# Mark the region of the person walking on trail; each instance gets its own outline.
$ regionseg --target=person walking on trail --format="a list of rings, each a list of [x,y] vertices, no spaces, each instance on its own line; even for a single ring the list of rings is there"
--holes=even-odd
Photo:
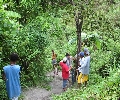
[[[20,74],[19,76],[20,72],[20,66],[15,64],[17,63],[15,62],[17,62],[19,57],[18,56],[16,53],[12,53],[10,56],[10,65],[4,66],[3,69],[3,73],[4,71],[3,77],[6,82],[6,87],[8,98],[11,100],[18,100],[19,95],[20,97],[21,92],[20,79]]]
[[[59,61],[61,62],[59,63],[62,69],[62,73],[63,83],[63,90],[64,92],[67,88],[67,83],[69,76],[69,71],[70,71],[72,67],[68,67],[66,63],[67,63],[67,58],[65,57],[64,56],[63,60]]]
[[[57,66],[57,55],[54,51],[53,49],[52,52],[52,63],[54,71],[54,74],[58,75],[58,69],[56,72]]]
[[[84,52],[81,52],[78,54],[79,58],[78,67],[77,71],[77,75],[76,80],[78,80],[78,85],[80,83],[81,79],[80,73],[82,72],[81,66],[84,64]]]
[[[79,76],[78,75],[78,80],[79,88],[83,82],[84,84],[85,82],[85,87],[87,84],[89,72],[90,63],[90,59],[89,50],[86,48],[84,48],[84,54],[85,56],[83,64],[80,65],[82,66],[78,69],[82,71],[81,72]]]

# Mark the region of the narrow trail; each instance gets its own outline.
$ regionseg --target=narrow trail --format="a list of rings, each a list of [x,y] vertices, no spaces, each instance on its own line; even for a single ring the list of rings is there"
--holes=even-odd
[[[36,88],[38,87],[34,88],[31,88],[27,91],[23,92],[24,100],[52,100],[52,99],[51,95],[54,94],[59,94],[63,92],[62,89],[62,74],[63,73],[59,72],[57,77],[56,75],[52,82],[49,83],[51,84],[47,84],[51,87],[51,90],[46,91],[48,90],[41,88]],[[48,77],[51,76],[49,77],[53,76],[53,72],[52,72],[47,75]]]

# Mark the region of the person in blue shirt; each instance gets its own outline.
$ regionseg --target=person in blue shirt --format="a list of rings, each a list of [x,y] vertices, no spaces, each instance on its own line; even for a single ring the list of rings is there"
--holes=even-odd
[[[12,53],[10,56],[10,64],[6,66],[3,67],[4,74],[4,78],[6,82],[6,87],[8,98],[11,100],[18,100],[18,96],[19,97],[21,92],[20,79],[20,74],[19,76],[20,72],[20,66],[15,64],[17,63],[15,62],[17,62],[19,58],[17,54],[16,53]]]

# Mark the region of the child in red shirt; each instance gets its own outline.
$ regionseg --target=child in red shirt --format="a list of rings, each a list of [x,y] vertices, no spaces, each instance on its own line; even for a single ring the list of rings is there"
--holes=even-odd
[[[62,61],[60,61],[60,66],[62,67],[62,71],[63,85],[63,89],[65,92],[67,84],[67,83],[69,76],[69,71],[70,71],[72,67],[68,67],[66,63],[67,62],[67,58],[65,56],[65,59],[64,57]]]

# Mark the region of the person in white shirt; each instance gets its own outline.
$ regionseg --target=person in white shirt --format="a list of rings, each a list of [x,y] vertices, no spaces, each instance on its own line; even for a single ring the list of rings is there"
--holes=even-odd
[[[83,63],[84,65],[84,52],[80,52],[79,55],[80,59],[79,60],[78,66],[79,74],[81,72],[81,68],[80,68]]]
[[[72,56],[69,55],[71,54],[66,53],[67,63],[66,63],[68,67],[71,67],[72,65]]]
[[[78,67],[77,71],[77,75],[76,80],[78,80],[78,76],[79,76],[82,70],[80,67],[82,66],[83,63],[84,65],[84,52],[81,52],[78,54],[79,58]]]
[[[89,52],[87,48],[85,48],[84,51],[85,59],[84,57],[84,62],[81,66],[80,68],[81,72],[79,76],[78,77],[78,82],[79,86],[83,83],[85,83],[85,87],[87,84],[89,72],[90,62],[90,57]]]

